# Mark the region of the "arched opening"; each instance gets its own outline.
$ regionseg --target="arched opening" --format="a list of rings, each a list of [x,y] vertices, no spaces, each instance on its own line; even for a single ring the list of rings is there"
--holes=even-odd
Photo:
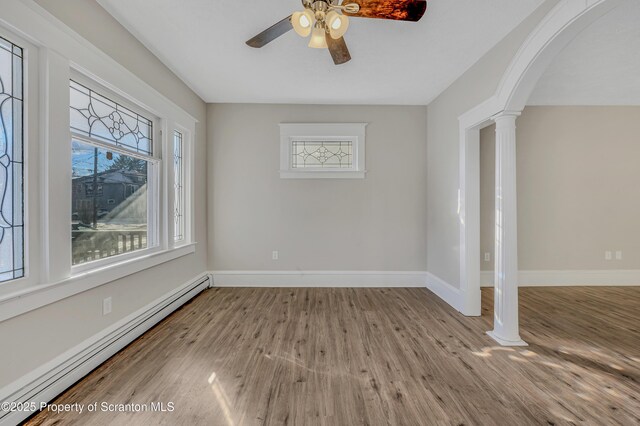
[[[500,246],[495,254],[499,258],[495,293],[496,297],[493,338],[503,345],[524,345],[518,334],[517,285],[518,265],[517,261],[516,194],[515,184],[510,186],[509,182],[515,181],[515,144],[516,134],[515,123],[538,81],[551,62],[579,33],[620,3],[616,0],[606,0],[586,2],[574,0],[563,0],[557,5],[531,34],[519,51],[507,70],[495,95],[460,117],[460,240],[460,279],[463,298],[461,311],[467,315],[479,315],[481,303],[480,280],[480,191],[478,183],[480,175],[480,130],[494,123],[498,123],[498,138],[502,140],[500,162],[496,169],[506,185],[496,197],[496,241]]]
[[[540,311],[545,311],[550,322],[570,332],[590,338],[573,345],[595,359],[606,351],[625,357],[601,330],[609,328],[606,318],[600,318],[597,314],[605,300],[624,313],[624,299],[637,297],[637,290],[625,288],[585,288],[585,286],[623,286],[640,284],[638,245],[640,206],[635,196],[640,179],[638,135],[640,131],[640,82],[636,79],[640,68],[640,58],[628,53],[640,50],[640,3],[624,0],[619,6],[596,21],[578,35],[554,59],[538,81],[517,121],[517,225],[518,281],[523,329],[535,328],[535,318],[540,321]],[[494,219],[494,197],[496,129],[493,125],[480,130],[481,285],[493,287]],[[483,314],[491,310],[492,290],[483,289]],[[588,330],[579,318],[586,312],[593,312],[592,325],[601,324]],[[533,299],[550,301],[537,312],[527,308]]]

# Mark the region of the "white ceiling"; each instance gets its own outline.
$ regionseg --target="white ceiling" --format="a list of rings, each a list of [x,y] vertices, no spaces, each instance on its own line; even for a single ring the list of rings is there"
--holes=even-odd
[[[307,41],[291,31],[262,49],[254,49],[245,45],[245,41],[302,6],[299,0],[266,1],[262,0],[97,0],[207,102],[296,103],[385,104],[425,105],[429,103],[536,8],[544,0],[430,0],[426,15],[419,23],[413,23],[354,18],[345,38],[352,56],[352,62],[335,67],[327,50],[306,48]]]
[[[622,4],[586,29],[573,40],[555,59],[540,80],[530,98],[528,104],[533,105],[640,105],[640,2],[636,0],[624,0]]]

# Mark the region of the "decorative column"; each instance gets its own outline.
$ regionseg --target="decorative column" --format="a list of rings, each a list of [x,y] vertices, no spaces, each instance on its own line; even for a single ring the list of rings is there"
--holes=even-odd
[[[494,339],[503,346],[524,346],[528,345],[520,338],[519,332],[518,309],[518,268],[517,245],[517,201],[516,178],[516,119],[521,113],[505,111],[492,118],[496,122],[495,203],[495,231],[494,312],[494,330],[487,333]]]

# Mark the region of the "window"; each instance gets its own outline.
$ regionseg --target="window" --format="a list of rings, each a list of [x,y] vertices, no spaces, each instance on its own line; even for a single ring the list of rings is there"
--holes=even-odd
[[[299,139],[291,141],[292,155],[292,161],[291,165],[292,169],[309,168],[332,169],[352,169],[353,165],[353,140],[337,140],[333,141],[326,137],[321,140],[305,140]]]
[[[281,137],[281,162],[280,177],[285,178],[364,178],[365,172],[365,131],[366,123],[307,124],[281,123],[280,127]]]
[[[173,149],[174,169],[174,241],[178,242],[185,240],[185,205],[184,182],[184,147],[183,134],[176,130],[174,133]]]
[[[141,154],[152,155],[152,121],[72,80],[70,84],[70,99],[71,111],[70,125],[72,132],[84,136]]]
[[[149,248],[154,230],[150,228],[150,205],[153,198],[148,188],[152,183],[152,171],[156,161],[153,156],[153,124],[151,120],[75,81],[70,81],[70,122],[72,140],[72,266],[84,263]]]
[[[143,75],[136,75],[64,26],[49,19],[27,1],[7,0],[2,2],[0,16],[0,303],[0,322],[10,318],[79,293],[195,252],[193,217],[194,150],[197,120],[187,111],[146,83]],[[174,242],[174,190],[173,147],[174,129],[182,134],[182,206],[183,240]]]
[[[16,279],[24,276],[24,241],[23,204],[23,76],[23,49],[0,36],[0,195],[0,282]]]

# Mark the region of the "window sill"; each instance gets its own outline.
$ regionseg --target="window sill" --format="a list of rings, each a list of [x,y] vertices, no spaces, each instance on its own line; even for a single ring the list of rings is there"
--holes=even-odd
[[[80,273],[58,282],[38,285],[15,292],[0,296],[0,322],[39,308],[63,299],[144,270],[195,252],[195,242],[177,248],[147,254]]]
[[[332,179],[364,179],[365,177],[366,171],[355,171],[351,170],[347,171],[300,171],[280,170],[280,178],[287,179],[325,179],[323,178]]]

